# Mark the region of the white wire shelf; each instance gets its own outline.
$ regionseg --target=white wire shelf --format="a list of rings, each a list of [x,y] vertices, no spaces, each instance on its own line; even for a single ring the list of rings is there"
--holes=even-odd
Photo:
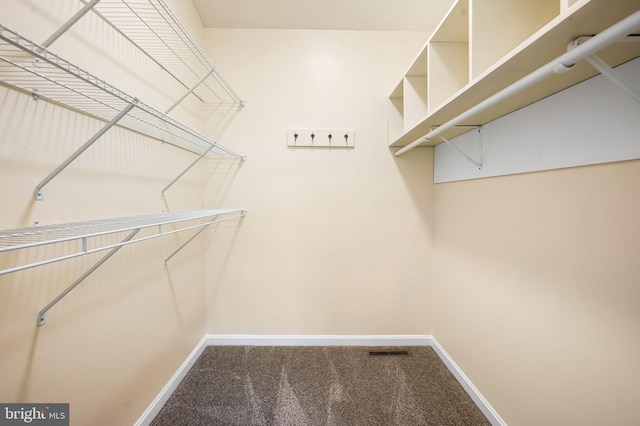
[[[64,59],[0,24],[0,83],[15,90],[30,94],[37,99],[41,98],[103,121],[108,122],[131,105],[135,106],[118,121],[117,125],[198,154],[210,152],[225,156],[244,157],[239,154],[134,98],[94,75],[70,63]]]
[[[70,252],[60,256],[54,256],[38,261],[15,266],[0,270],[0,275],[11,273],[89,254],[112,249],[135,243],[192,229],[204,228],[214,223],[244,217],[247,212],[243,209],[209,209],[200,210],[158,214],[79,222],[55,225],[38,226],[15,229],[0,230],[0,256],[8,252],[48,245],[72,242],[76,242]],[[99,237],[127,232],[135,233],[143,229],[147,229],[144,236],[119,241],[114,243],[112,239]]]
[[[208,103],[220,103],[229,102],[245,104],[238,95],[223,77],[188,31],[183,26],[162,0],[100,0],[91,10],[103,19],[151,59],[158,64],[186,88],[190,89],[197,86],[193,93],[200,101]],[[80,0],[87,5],[89,0]]]

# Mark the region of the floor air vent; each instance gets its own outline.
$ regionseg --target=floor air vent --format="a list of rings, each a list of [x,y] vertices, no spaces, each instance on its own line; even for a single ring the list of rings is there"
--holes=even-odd
[[[409,351],[405,350],[382,350],[378,351],[370,351],[368,352],[370,356],[410,356],[410,355]]]

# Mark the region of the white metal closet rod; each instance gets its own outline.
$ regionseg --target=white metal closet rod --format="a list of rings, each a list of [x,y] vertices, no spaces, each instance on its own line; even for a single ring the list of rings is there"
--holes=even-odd
[[[497,104],[556,73],[568,71],[579,61],[584,59],[640,28],[640,10],[625,18],[587,41],[564,54],[483,101],[428,133],[424,136],[395,152],[394,156],[399,156],[427,141],[441,134],[445,131],[469,119],[480,112]]]

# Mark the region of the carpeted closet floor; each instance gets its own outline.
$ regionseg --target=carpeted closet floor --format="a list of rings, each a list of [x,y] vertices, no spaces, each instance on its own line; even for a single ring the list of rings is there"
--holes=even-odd
[[[407,351],[408,355],[370,355],[368,351],[385,351],[381,348],[351,347],[305,347],[213,346],[207,348],[154,420],[151,425],[270,425],[337,425],[341,426],[362,425],[488,425],[487,420],[430,347],[406,347],[393,349]]]

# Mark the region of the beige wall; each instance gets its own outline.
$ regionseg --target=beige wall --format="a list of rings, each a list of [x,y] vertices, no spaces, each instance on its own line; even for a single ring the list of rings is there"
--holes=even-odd
[[[204,335],[204,238],[196,239],[163,269],[163,260],[189,236],[187,232],[125,247],[47,313],[47,325],[36,328],[36,314],[96,261],[102,254],[88,256],[0,277],[0,402],[70,402],[72,425],[120,425],[133,424]],[[102,123],[0,86],[0,214],[0,229],[29,226],[36,220],[45,224],[202,208],[205,170],[202,166],[190,172],[160,200],[160,190],[196,157],[192,154],[121,129],[113,129],[46,187],[43,201],[33,201],[33,189],[38,182],[101,127]],[[160,110],[167,108],[182,90],[166,80],[159,69],[126,44],[93,14],[89,14],[50,48]],[[7,0],[0,2],[0,23],[38,42],[43,40],[82,5],[78,0],[37,1]],[[18,255],[0,254],[0,268],[32,258],[61,253],[63,248],[42,248]],[[201,119],[190,112],[191,104],[174,112],[179,119],[201,125]],[[182,4],[188,16],[191,2],[173,2]]]
[[[284,334],[433,334],[508,424],[632,424],[640,415],[633,398],[638,394],[639,268],[637,258],[640,162],[636,161],[454,183],[433,185],[433,151],[425,148],[395,159],[387,149],[386,107],[388,95],[425,40],[426,34],[331,31],[201,30],[190,2],[170,1],[178,16],[185,21],[247,105],[243,108],[221,106],[200,110],[191,102],[175,111],[175,116],[249,156],[246,162],[210,159],[181,179],[162,202],[158,190],[193,160],[193,155],[121,130],[113,130],[46,188],[44,202],[32,202],[32,189],[39,180],[100,127],[99,122],[0,88],[0,219],[0,228],[108,217],[208,207],[244,207],[250,211],[242,223],[224,222],[194,241],[164,271],[162,261],[186,236],[164,238],[123,249],[49,313],[46,327],[35,328],[36,313],[96,260],[93,256],[0,277],[0,401],[70,402],[74,424],[132,424],[205,333]],[[181,91],[90,14],[51,48],[162,111]],[[75,0],[57,0],[45,8],[36,0],[0,2],[1,23],[41,41],[78,7]],[[290,149],[285,146],[288,128],[354,128],[357,137],[355,150]],[[6,264],[19,260],[13,255],[0,258]]]
[[[638,365],[640,313],[640,265],[639,261],[640,218],[640,160],[602,165],[435,185],[435,256],[434,318],[433,333],[508,424],[519,425],[628,425],[637,423],[640,413],[636,399],[640,391],[640,369]]]
[[[424,150],[396,160],[390,153],[386,141],[386,98],[426,38],[426,34],[408,33],[328,31],[232,30],[205,30],[206,49],[248,104],[220,134],[222,139],[250,156],[244,164],[221,174],[220,181],[233,175],[233,184],[224,192],[207,186],[205,204],[247,208],[250,212],[239,229],[219,228],[209,243],[207,254],[207,332],[214,333],[273,334],[386,334],[429,333],[430,307],[432,208],[432,150]],[[294,128],[354,128],[357,143],[354,150],[287,149],[287,129]]]

